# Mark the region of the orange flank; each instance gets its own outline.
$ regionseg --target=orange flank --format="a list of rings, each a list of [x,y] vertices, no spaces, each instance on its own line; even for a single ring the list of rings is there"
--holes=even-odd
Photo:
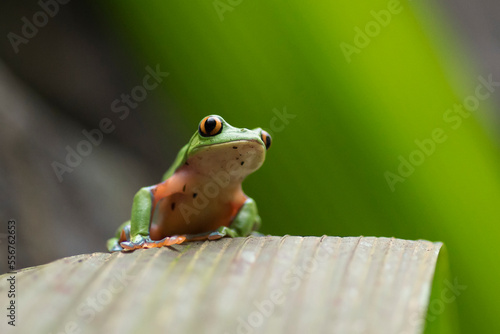
[[[243,205],[247,199],[241,188],[241,184],[236,182],[220,186],[212,182],[213,188],[205,188],[206,184],[211,182],[210,176],[198,173],[191,165],[185,165],[178,169],[175,174],[163,182],[150,188],[152,196],[152,210],[150,230],[150,236],[152,240],[161,240],[166,237],[177,235],[196,235],[217,230],[221,226],[229,227]]]

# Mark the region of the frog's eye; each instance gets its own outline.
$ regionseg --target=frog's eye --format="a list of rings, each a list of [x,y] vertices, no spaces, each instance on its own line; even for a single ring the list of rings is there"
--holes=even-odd
[[[207,137],[214,136],[220,133],[221,133],[223,126],[220,118],[213,116],[207,116],[201,121],[199,125],[199,129],[198,129],[201,136]]]
[[[262,129],[261,138],[265,145],[267,151],[270,148],[272,140],[270,134],[263,130]]]

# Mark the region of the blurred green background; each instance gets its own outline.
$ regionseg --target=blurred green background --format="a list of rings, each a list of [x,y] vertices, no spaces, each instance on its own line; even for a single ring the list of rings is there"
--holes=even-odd
[[[477,55],[481,49],[467,42],[465,21],[459,21],[471,10],[464,2],[394,1],[326,1],[310,3],[301,1],[138,1],[126,0],[95,4],[61,5],[56,16],[14,54],[10,41],[4,41],[2,52],[6,67],[31,97],[51,110],[43,115],[53,117],[41,126],[43,133],[37,157],[7,150],[17,145],[13,134],[4,134],[5,153],[2,167],[16,175],[4,181],[11,202],[3,202],[7,215],[20,218],[26,236],[24,249],[37,242],[31,228],[43,235],[44,244],[50,251],[30,255],[25,265],[35,265],[62,255],[104,250],[105,240],[128,215],[133,194],[141,186],[158,182],[180,147],[187,142],[200,120],[208,114],[219,114],[236,127],[264,127],[274,138],[264,166],[244,182],[245,192],[256,200],[263,220],[262,232],[278,235],[382,236],[445,242],[449,252],[452,277],[468,288],[456,298],[462,332],[500,332],[497,316],[500,244],[500,195],[498,113],[500,75]],[[109,117],[117,127],[74,172],[65,174],[61,184],[54,175],[50,162],[64,160],[66,144],[75,147],[82,138],[80,130],[96,128],[103,117]],[[170,74],[122,120],[111,106],[113,101],[142,83],[146,65]],[[4,21],[3,28],[20,33],[22,23],[19,18],[38,11],[35,1],[27,7],[17,7]],[[13,156],[17,164],[46,160],[38,169],[40,176],[14,167]],[[14,123],[9,105],[2,107],[3,120]],[[495,15],[475,10],[479,19],[499,19]],[[485,38],[480,40],[493,48],[499,49],[499,41]],[[31,193],[51,188],[49,199]],[[33,150],[32,136],[21,144]],[[45,217],[35,210],[37,204],[45,207]],[[57,138],[45,139],[56,130]]]

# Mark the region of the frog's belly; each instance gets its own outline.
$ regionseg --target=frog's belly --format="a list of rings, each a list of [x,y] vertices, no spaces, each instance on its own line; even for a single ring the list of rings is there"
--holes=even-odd
[[[190,194],[176,193],[161,200],[158,204],[156,208],[150,233],[153,240],[159,240],[167,236],[187,234],[198,234],[216,230],[219,226],[229,226],[243,204],[247,197],[240,191],[235,194],[210,198],[204,194],[198,194],[195,198]]]

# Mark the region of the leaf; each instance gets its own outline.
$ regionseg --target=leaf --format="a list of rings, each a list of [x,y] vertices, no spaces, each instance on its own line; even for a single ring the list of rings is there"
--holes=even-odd
[[[16,273],[18,318],[17,326],[24,332],[55,333],[79,329],[83,333],[236,333],[422,333],[436,263],[442,244],[425,241],[412,241],[390,238],[360,237],[285,237],[224,238],[216,242],[196,242],[169,248],[142,250],[129,253],[97,253],[66,258],[41,266],[26,269]],[[6,278],[12,274],[5,274],[0,279],[0,296],[4,297],[9,287]],[[433,321],[438,323],[449,318],[436,316]]]

